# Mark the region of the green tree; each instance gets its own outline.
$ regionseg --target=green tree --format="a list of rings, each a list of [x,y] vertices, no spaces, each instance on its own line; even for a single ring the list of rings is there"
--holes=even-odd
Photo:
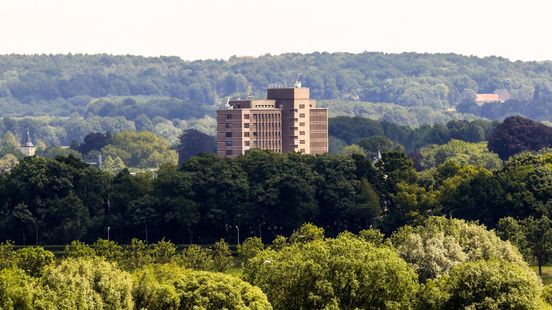
[[[154,263],[161,264],[173,262],[175,260],[176,252],[176,246],[171,242],[163,239],[154,244],[150,245],[150,254]]]
[[[20,249],[16,251],[16,257],[17,267],[23,270],[31,276],[35,277],[39,277],[42,275],[45,268],[54,264],[55,260],[54,254],[52,252],[48,251],[41,247],[35,246],[31,247],[27,247]]]
[[[531,252],[536,261],[539,271],[539,275],[542,276],[542,266],[548,261],[552,254],[552,221],[547,217],[536,218],[531,217],[523,220],[522,225],[524,228],[526,241]]]
[[[228,244],[222,239],[215,243],[212,250],[212,254],[214,270],[220,272],[225,272],[231,267],[233,263],[233,259]]]
[[[416,274],[408,264],[399,257],[396,251],[388,247],[378,247],[357,237],[343,234],[335,239],[316,240],[304,243],[295,243],[276,251],[271,249],[264,250],[256,256],[246,265],[243,276],[245,280],[260,287],[267,295],[275,309],[347,309],[364,308],[371,309],[408,308],[412,306],[418,286]]]
[[[68,258],[78,258],[82,257],[91,258],[97,255],[96,254],[95,249],[82,242],[77,240],[73,240],[70,245],[66,245],[65,248],[65,257]]]
[[[238,254],[238,258],[242,265],[246,264],[250,260],[263,250],[265,246],[262,241],[259,237],[248,237],[243,243],[238,246],[237,250]]]
[[[483,261],[466,262],[455,266],[446,274],[427,284],[421,294],[420,303],[420,309],[537,309],[539,297],[542,285],[535,273],[528,267],[513,263],[497,260]]]
[[[133,284],[131,275],[118,269],[115,264],[99,259],[78,258],[80,259],[68,259],[64,260],[57,266],[48,268],[45,272],[41,280],[46,291],[45,296],[38,308],[75,309],[134,309],[134,303],[132,297]]]
[[[35,309],[34,305],[34,301],[40,294],[40,288],[37,280],[32,278],[23,271],[19,269],[9,268],[0,269],[0,308],[7,310],[28,310]]]
[[[419,275],[421,281],[434,278],[446,273],[455,266],[466,261],[473,261],[498,259],[525,266],[526,264],[517,248],[507,241],[503,241],[492,231],[488,231],[484,226],[455,219],[447,219],[443,217],[431,217],[422,225],[414,227],[410,226],[403,226],[392,236],[391,240],[401,257],[413,266]]]
[[[187,270],[173,265],[155,265],[137,271],[134,275],[136,286],[134,293],[137,309],[150,309],[154,310],[169,309],[248,309],[257,310],[272,309],[265,295],[259,288],[232,276],[220,273]]]
[[[210,249],[199,246],[194,244],[184,249],[182,256],[182,262],[185,267],[196,270],[212,270],[214,264],[212,256],[212,252]]]

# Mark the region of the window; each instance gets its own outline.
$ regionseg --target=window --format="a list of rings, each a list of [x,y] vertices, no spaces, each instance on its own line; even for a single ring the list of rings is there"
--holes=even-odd
[[[228,120],[232,119],[232,114],[226,114],[226,119]]]
[[[299,126],[305,126],[305,122],[301,122],[300,121]]]
[[[300,144],[305,144],[305,140],[300,140]]]
[[[227,138],[232,137],[232,132],[226,132],[225,135]]]
[[[225,146],[232,146],[232,141],[225,141]]]
[[[305,116],[304,112],[303,114],[302,112],[299,116],[300,118],[304,118]]]
[[[244,123],[244,128],[249,128],[250,126],[250,124],[248,123]]]
[[[299,134],[301,135],[305,135],[305,131],[300,131]]]
[[[225,129],[226,127],[227,129],[232,127],[232,124],[230,123],[226,123],[225,125]]]
[[[250,141],[245,141],[245,146],[250,146]]]
[[[294,109],[293,112],[298,112],[298,109]]]
[[[302,153],[305,153],[305,149],[300,149],[301,154]]]
[[[247,119],[251,118],[250,117],[250,115],[248,114],[244,114],[244,118]]]
[[[244,137],[249,137],[250,133],[249,135],[249,132],[244,132]]]
[[[225,155],[230,156],[228,155],[232,155],[232,150],[226,150],[225,153]]]
[[[305,107],[305,105],[304,104],[300,104],[299,107],[300,109],[304,109]]]
[[[257,136],[257,132],[253,132],[253,136]]]

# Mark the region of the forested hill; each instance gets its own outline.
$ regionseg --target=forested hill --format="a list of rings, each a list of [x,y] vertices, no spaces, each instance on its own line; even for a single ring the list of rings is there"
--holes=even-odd
[[[247,95],[249,86],[255,95],[263,96],[265,88],[271,84],[290,85],[301,72],[303,85],[311,88],[312,97],[318,99],[333,99],[332,104],[339,105],[341,101],[364,102],[393,103],[392,107],[415,109],[420,108],[449,111],[477,92],[489,93],[499,89],[508,89],[512,95],[512,104],[480,108],[463,105],[460,110],[492,118],[499,118],[512,113],[531,114],[534,109],[537,113],[528,116],[550,119],[552,96],[552,62],[512,62],[504,58],[492,57],[482,58],[445,54],[319,53],[253,57],[233,57],[228,60],[185,61],[177,57],[148,58],[137,56],[84,55],[0,55],[0,109],[2,116],[40,115],[49,114],[65,116],[77,112],[82,115],[121,116],[131,119],[142,113],[150,118],[158,116],[170,119],[197,118],[213,112],[215,104],[224,102],[227,97]],[[123,102],[127,97],[133,99]]]

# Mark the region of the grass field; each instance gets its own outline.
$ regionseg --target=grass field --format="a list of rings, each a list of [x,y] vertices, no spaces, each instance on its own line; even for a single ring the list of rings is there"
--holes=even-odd
[[[547,285],[552,283],[552,266],[543,266],[542,269],[542,280],[544,285]],[[536,266],[531,266],[531,267],[538,275],[538,267]]]

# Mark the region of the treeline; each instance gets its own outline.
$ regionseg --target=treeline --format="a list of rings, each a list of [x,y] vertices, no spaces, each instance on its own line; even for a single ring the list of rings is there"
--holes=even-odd
[[[227,242],[220,240],[210,247],[190,246],[178,252],[175,245],[165,240],[149,245],[137,239],[123,247],[112,241],[101,239],[90,245],[75,241],[65,247],[65,256],[56,264],[52,253],[40,247],[27,247],[16,250],[10,242],[0,244],[0,308],[5,309],[73,309],[77,308],[152,309],[412,309],[506,309],[547,309],[552,302],[552,286],[543,286],[537,275],[530,269],[517,248],[481,225],[442,217],[430,217],[420,225],[402,227],[387,239],[376,229],[365,229],[356,234],[346,231],[333,238],[325,236],[324,229],[306,223],[288,236],[279,236],[266,246],[258,237],[248,238],[238,246],[237,257],[232,257]]]
[[[312,98],[392,103],[407,107],[429,107],[437,110],[455,107],[476,93],[491,93],[497,89],[509,89],[513,100],[537,106],[547,113],[534,115],[540,118],[549,117],[549,103],[552,97],[551,64],[544,62],[514,62],[498,57],[469,57],[452,54],[420,54],[412,53],[394,54],[372,53],[351,54],[347,53],[321,53],[303,54],[292,53],[275,56],[269,55],[258,57],[233,57],[227,60],[184,61],[176,57],[147,58],[138,56],[84,55],[0,55],[0,106],[4,115],[58,115],[67,116],[75,112],[84,115],[88,113],[107,116],[123,116],[131,121],[140,112],[149,117],[159,116],[166,117],[174,112],[181,119],[197,117],[209,106],[223,102],[227,96],[246,96],[251,89],[254,95],[262,96],[267,86],[273,84],[290,85],[301,72],[304,85],[311,87]],[[522,113],[531,110],[515,104],[515,112]],[[471,113],[485,114],[476,110]],[[123,98],[130,98],[125,104]]]

